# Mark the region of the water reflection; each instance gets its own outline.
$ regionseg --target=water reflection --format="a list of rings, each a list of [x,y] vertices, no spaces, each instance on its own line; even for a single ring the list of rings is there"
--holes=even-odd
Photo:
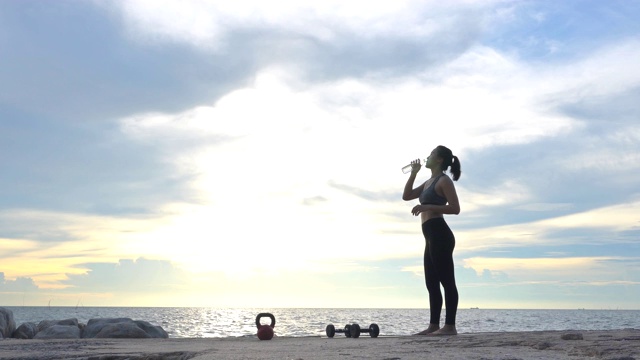
[[[256,335],[255,317],[259,313],[268,311],[274,314],[276,318],[275,332],[277,336],[325,336],[325,326],[330,323],[341,329],[346,324],[357,323],[366,328],[372,323],[377,323],[381,330],[381,336],[407,335],[422,331],[427,325],[429,317],[428,309],[228,309],[206,308],[166,308],[50,307],[7,307],[12,310],[17,324],[29,321],[37,323],[43,320],[77,318],[79,322],[86,323],[91,318],[108,318],[127,317],[136,320],[144,320],[163,327],[170,337],[177,338],[187,337],[194,338],[251,337]],[[640,328],[640,311],[608,310],[507,310],[461,309],[458,313],[457,329],[461,332],[537,331],[544,330],[601,330],[631,328]]]

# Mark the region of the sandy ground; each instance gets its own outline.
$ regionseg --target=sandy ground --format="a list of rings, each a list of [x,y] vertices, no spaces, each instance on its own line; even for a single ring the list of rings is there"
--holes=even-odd
[[[640,330],[629,329],[610,331],[560,331],[462,334],[450,337],[434,337],[412,336],[370,338],[366,335],[357,339],[347,338],[338,335],[334,338],[316,337],[297,338],[277,337],[269,341],[261,341],[256,338],[197,339],[94,339],[72,340],[22,340],[10,339],[0,340],[0,359],[81,359],[104,360],[133,359],[300,359],[308,360],[313,359],[426,359],[505,360],[574,359],[640,360]],[[564,339],[572,335],[580,339]]]

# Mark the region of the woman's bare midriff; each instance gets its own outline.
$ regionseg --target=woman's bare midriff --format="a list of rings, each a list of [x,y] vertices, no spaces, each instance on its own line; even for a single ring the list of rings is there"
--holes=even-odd
[[[441,218],[444,216],[441,214],[428,211],[429,212],[424,212],[420,213],[421,219],[421,223],[424,223],[430,219],[435,218]]]

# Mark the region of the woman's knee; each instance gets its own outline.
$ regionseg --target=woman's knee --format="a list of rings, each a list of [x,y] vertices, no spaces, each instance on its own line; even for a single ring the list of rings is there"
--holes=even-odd
[[[426,281],[426,287],[429,292],[429,293],[438,292],[439,294],[440,290],[440,283],[437,281]]]

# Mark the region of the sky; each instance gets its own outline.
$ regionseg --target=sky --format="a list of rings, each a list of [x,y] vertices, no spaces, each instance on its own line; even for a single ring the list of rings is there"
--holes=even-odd
[[[426,158],[437,145],[447,145],[461,161],[462,175],[456,185],[462,212],[445,216],[456,237],[454,260],[461,308],[640,309],[640,285],[640,22],[640,1],[505,1],[379,1],[341,0],[43,1],[0,0],[0,304],[14,306],[145,306],[380,308],[428,308],[421,260],[425,244],[419,220],[409,212],[418,201],[401,201],[407,177],[400,169],[415,158]],[[424,170],[419,172],[416,187],[431,175]]]

